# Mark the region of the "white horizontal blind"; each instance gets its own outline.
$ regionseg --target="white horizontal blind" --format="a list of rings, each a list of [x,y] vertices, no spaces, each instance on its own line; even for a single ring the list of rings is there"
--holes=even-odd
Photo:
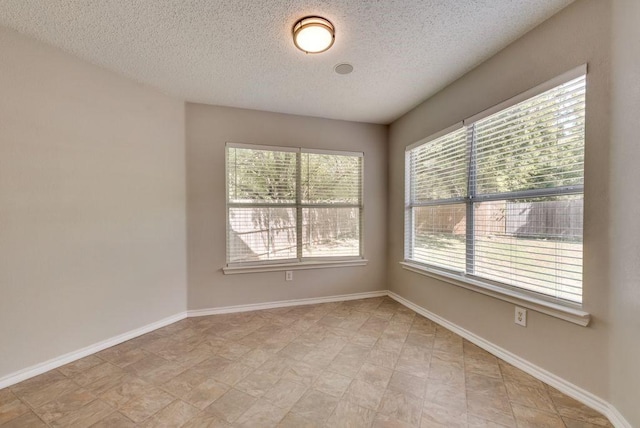
[[[465,268],[465,237],[466,229],[465,222],[466,214],[465,199],[467,192],[468,155],[465,128],[460,129],[430,141],[407,152],[407,164],[409,169],[407,214],[407,236],[411,236],[411,242],[407,246],[409,259],[456,271],[463,272]]]
[[[582,239],[585,117],[585,75],[473,123],[475,172],[475,182],[471,184],[475,200],[482,201],[474,204],[474,275],[573,302],[582,302]]]
[[[586,79],[584,75],[471,123],[465,123],[466,127],[409,150],[407,156],[406,259],[469,275],[480,279],[541,294],[551,298],[578,303],[582,302],[582,255],[585,104]]]
[[[359,257],[361,253],[362,189],[362,154],[321,153],[305,153],[300,149],[238,145],[228,145],[226,162],[227,184],[227,265],[247,263],[293,262],[311,258],[327,258]]]
[[[227,188],[228,194],[227,205],[228,209],[227,230],[227,255],[229,263],[293,259],[297,258],[296,196],[297,153],[288,151],[264,150],[260,148],[227,147]]]
[[[474,123],[473,130],[475,137],[474,147],[477,171],[475,181],[476,195],[485,194],[511,192],[535,189],[581,186],[583,182],[584,152],[585,76],[578,78]]]
[[[301,157],[301,195],[302,217],[302,258],[325,257],[356,257],[360,255],[360,232],[362,201],[362,156],[309,153],[302,152]]]

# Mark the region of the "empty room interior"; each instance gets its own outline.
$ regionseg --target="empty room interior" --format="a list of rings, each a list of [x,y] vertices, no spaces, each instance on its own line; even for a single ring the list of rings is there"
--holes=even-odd
[[[640,427],[640,214],[638,120],[640,113],[640,2],[634,0],[289,1],[285,0],[0,0],[0,427]]]

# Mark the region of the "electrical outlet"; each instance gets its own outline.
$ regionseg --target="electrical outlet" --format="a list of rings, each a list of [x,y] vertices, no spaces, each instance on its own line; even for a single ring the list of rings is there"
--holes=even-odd
[[[285,280],[288,281],[292,281],[293,279],[293,271],[286,271],[285,274]]]
[[[515,307],[515,323],[521,326],[526,327],[527,323],[527,310],[519,307]]]

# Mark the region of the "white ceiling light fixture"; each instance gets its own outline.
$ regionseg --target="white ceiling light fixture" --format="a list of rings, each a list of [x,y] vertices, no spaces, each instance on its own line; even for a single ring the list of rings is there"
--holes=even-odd
[[[333,44],[335,40],[335,28],[331,22],[321,17],[315,16],[309,16],[299,20],[293,27],[293,40],[296,47],[306,53],[319,53],[327,51]]]

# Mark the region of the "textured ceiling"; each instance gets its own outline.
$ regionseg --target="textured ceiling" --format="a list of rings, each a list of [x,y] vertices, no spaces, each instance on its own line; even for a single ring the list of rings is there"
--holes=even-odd
[[[304,0],[0,0],[0,24],[12,28],[63,49],[89,61],[189,101],[313,116],[378,123],[389,123],[573,1],[567,0]],[[329,51],[316,55],[306,55],[295,48],[289,34],[297,18],[317,14],[331,20],[336,27],[336,43]],[[341,61],[353,64],[355,71],[348,75],[337,75],[332,68]]]

